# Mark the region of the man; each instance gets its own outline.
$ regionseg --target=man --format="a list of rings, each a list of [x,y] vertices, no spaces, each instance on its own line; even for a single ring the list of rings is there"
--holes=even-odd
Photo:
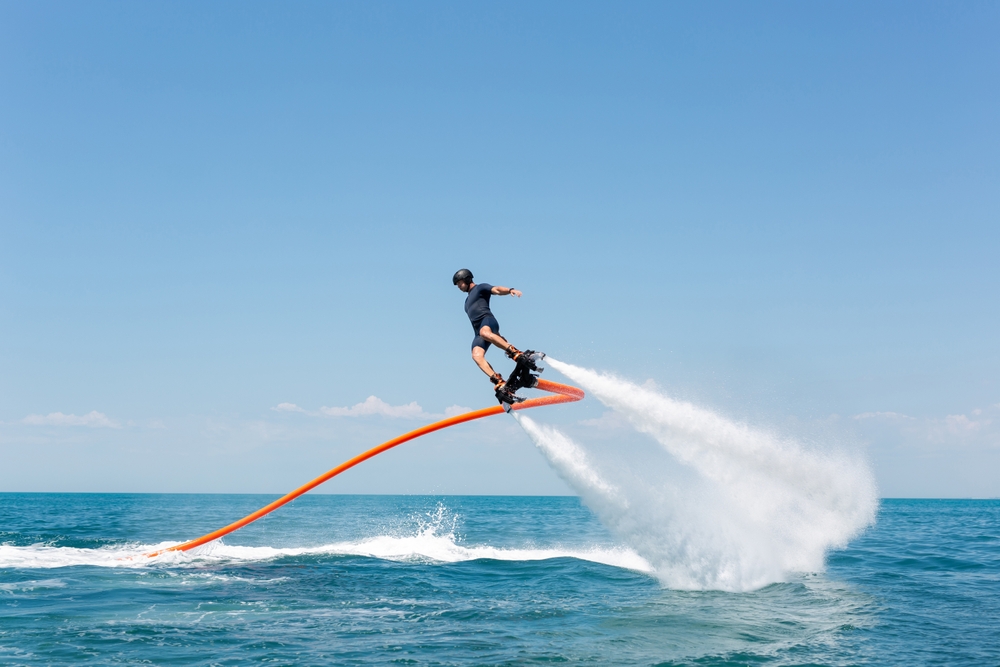
[[[500,327],[498,322],[490,310],[489,302],[492,295],[511,295],[520,298],[523,294],[518,290],[501,286],[492,286],[486,283],[476,284],[473,280],[473,274],[467,269],[461,269],[453,275],[453,284],[468,295],[465,302],[465,310],[471,321],[475,335],[472,345],[472,357],[481,370],[488,375],[500,394],[505,388],[502,376],[492,368],[485,358],[486,349],[492,344],[505,351],[508,357],[516,361],[522,353],[499,334]]]

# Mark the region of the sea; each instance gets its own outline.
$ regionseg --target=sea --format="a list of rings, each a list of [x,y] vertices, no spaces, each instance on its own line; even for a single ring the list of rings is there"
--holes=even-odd
[[[642,665],[1000,665],[1000,500],[880,500],[873,522],[844,545],[828,549],[820,568],[783,574],[777,581],[742,591],[671,585],[635,548],[623,542],[577,497],[307,495],[240,531],[188,553],[146,558],[149,550],[193,538],[235,520],[274,499],[265,495],[0,494],[0,665],[522,665],[545,664]]]

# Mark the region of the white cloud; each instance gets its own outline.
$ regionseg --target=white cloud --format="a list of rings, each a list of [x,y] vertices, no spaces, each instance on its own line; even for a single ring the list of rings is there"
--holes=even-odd
[[[916,418],[903,414],[889,411],[887,412],[868,412],[859,414],[853,416],[853,419],[858,420],[871,419],[875,418],[891,420],[907,420],[914,421]]]
[[[374,415],[379,415],[392,418],[418,418],[431,416],[424,412],[420,405],[414,402],[405,405],[393,406],[374,396],[369,396],[365,401],[350,407],[321,407],[319,412],[326,416],[343,417],[350,417]]]
[[[376,415],[392,418],[426,418],[437,417],[441,415],[427,414],[418,403],[414,402],[405,405],[393,406],[375,396],[369,396],[365,401],[349,407],[331,407],[323,406],[317,411],[309,411],[295,404],[285,402],[271,408],[273,411],[299,413],[317,417],[356,417]],[[468,411],[468,409],[454,406],[448,410]]]
[[[609,429],[618,429],[630,427],[628,419],[619,413],[612,410],[607,410],[598,418],[585,419],[580,421],[580,425],[590,428]]]
[[[974,433],[989,425],[993,421],[988,419],[979,421],[971,420],[965,415],[948,415],[945,419],[945,423],[949,431],[953,433],[960,434]]]
[[[50,413],[46,415],[33,414],[25,417],[21,422],[30,425],[75,426],[86,426],[96,428],[122,428],[119,423],[108,418],[105,414],[95,411],[80,416],[58,412]]]
[[[275,411],[282,412],[293,412],[304,413],[309,414],[306,410],[294,404],[290,403],[284,402],[270,409]]]
[[[993,446],[1000,445],[1000,429],[997,428],[998,420],[986,416],[983,410],[976,408],[965,414],[952,414],[941,417],[913,417],[893,412],[868,412],[856,415],[852,418],[864,422],[875,428],[888,428],[897,431],[906,440],[913,444],[925,443],[936,446],[961,444],[965,446],[986,445]]]
[[[366,400],[349,407],[330,406],[324,406],[315,411],[310,411],[292,403],[284,402],[272,407],[271,411],[303,414],[313,417],[350,417],[381,416],[391,418],[414,419],[437,419],[459,415],[473,410],[465,406],[453,405],[445,409],[444,414],[428,413],[415,401],[402,405],[391,405],[376,396],[369,396]]]

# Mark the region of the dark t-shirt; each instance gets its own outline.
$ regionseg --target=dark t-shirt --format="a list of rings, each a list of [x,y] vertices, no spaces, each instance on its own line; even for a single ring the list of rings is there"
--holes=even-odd
[[[491,293],[492,285],[481,283],[474,286],[468,294],[465,304],[465,310],[471,321],[474,329],[478,331],[480,322],[487,316],[492,316],[489,304]]]

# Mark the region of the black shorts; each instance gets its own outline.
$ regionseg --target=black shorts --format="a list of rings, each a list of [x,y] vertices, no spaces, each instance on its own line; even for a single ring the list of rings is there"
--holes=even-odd
[[[494,316],[488,315],[472,326],[474,327],[475,335],[472,345],[472,349],[479,347],[486,351],[491,344],[479,335],[479,332],[483,326],[489,326],[491,330],[494,334],[499,334],[500,325]]]

